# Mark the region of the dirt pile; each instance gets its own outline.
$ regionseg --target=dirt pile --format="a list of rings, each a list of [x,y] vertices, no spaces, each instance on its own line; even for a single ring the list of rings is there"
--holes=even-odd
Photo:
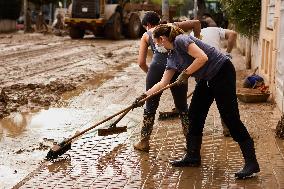
[[[276,136],[279,138],[284,139],[284,115],[282,115],[280,120],[279,120],[277,125],[276,128]]]
[[[68,83],[63,83],[57,80],[51,82],[47,84],[26,84],[20,83],[5,87],[1,89],[0,96],[0,118],[6,117],[12,112],[20,111],[26,108],[33,109],[41,107],[46,107],[57,102],[60,98],[60,97],[64,92],[73,90],[76,88],[74,84]]]

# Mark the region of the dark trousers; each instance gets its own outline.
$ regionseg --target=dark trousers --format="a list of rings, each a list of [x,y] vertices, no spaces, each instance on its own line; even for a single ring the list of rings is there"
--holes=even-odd
[[[160,81],[163,75],[164,71],[166,67],[166,58],[165,61],[159,61],[153,62],[151,63],[147,74],[146,81],[146,90],[150,89],[151,88],[157,83]],[[188,107],[187,102],[187,96],[188,86],[189,85],[184,85],[177,86],[170,88],[174,101],[176,109],[181,112],[186,112]],[[146,107],[145,111],[148,113],[156,113],[157,108],[158,108],[161,95],[162,94],[159,94],[146,101]],[[176,73],[173,78],[171,82],[174,82],[178,76],[178,73]]]
[[[237,99],[236,92],[236,74],[235,69],[232,63],[228,60],[221,68],[215,77],[214,77],[209,81],[202,80],[198,81],[194,91],[189,109],[189,114],[192,124],[189,130],[188,134],[195,136],[202,136],[203,129],[206,118],[210,107],[214,100],[215,99],[218,109],[223,120],[227,126],[233,139],[238,142],[240,142],[250,138],[250,136],[246,128],[240,119]]]

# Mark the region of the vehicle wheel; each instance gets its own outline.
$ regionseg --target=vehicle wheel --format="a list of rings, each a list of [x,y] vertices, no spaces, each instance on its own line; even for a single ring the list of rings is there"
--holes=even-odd
[[[101,38],[105,37],[104,28],[105,27],[96,27],[96,30],[93,31],[94,36],[100,38]]]
[[[69,32],[69,36],[73,39],[80,39],[84,37],[85,31],[77,27],[70,27]]]
[[[139,37],[140,36],[141,26],[141,22],[139,16],[136,14],[132,14],[130,18],[129,23],[127,29],[127,37],[134,39]]]
[[[111,22],[106,25],[105,29],[105,33],[107,38],[116,40],[120,39],[121,33],[121,18],[119,13],[117,12],[115,13],[114,14],[111,19]]]

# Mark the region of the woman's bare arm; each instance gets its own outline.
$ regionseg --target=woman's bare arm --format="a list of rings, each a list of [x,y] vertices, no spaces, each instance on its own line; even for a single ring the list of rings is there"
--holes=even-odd
[[[191,65],[185,70],[186,74],[191,75],[202,67],[208,61],[208,57],[207,56],[202,49],[199,48],[195,43],[191,43],[188,47],[188,54],[195,58],[195,59]]]
[[[193,30],[194,35],[196,38],[200,38],[201,26],[200,21],[198,20],[186,20],[188,21],[176,22],[174,23],[176,26],[180,28],[186,32],[192,30]]]
[[[168,70],[165,70],[165,71],[162,78],[160,82],[156,83],[152,88],[145,92],[146,95],[148,96],[156,92],[169,84],[176,71],[172,69]]]
[[[148,66],[146,62],[148,47],[148,42],[149,38],[148,34],[145,33],[142,37],[140,41],[139,51],[138,60],[138,64],[141,69],[146,73],[148,72]]]

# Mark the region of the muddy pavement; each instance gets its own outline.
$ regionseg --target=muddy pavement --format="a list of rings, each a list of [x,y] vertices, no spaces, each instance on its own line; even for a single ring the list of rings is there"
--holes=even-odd
[[[118,125],[127,125],[128,130],[124,133],[102,137],[98,136],[95,130],[83,136],[72,144],[72,149],[56,162],[48,162],[43,160],[53,142],[58,141],[73,134],[78,130],[82,130],[124,108],[145,90],[145,75],[136,65],[138,42],[125,40],[114,42],[103,40],[86,39],[78,41],[50,36],[32,36],[25,41],[31,46],[22,51],[31,51],[31,56],[19,54],[5,62],[12,66],[27,67],[27,74],[10,69],[13,74],[4,78],[3,86],[8,87],[19,82],[27,84],[37,81],[45,86],[52,81],[58,81],[64,84],[71,84],[77,88],[57,95],[61,97],[55,103],[51,103],[49,107],[39,109],[40,105],[29,103],[21,113],[12,112],[9,116],[1,120],[0,131],[1,162],[0,167],[0,188],[75,188],[201,188],[284,188],[284,142],[274,137],[275,126],[280,117],[273,103],[251,104],[239,103],[241,117],[255,141],[257,155],[261,168],[261,172],[257,177],[250,180],[235,180],[233,173],[241,168],[243,164],[240,149],[232,139],[223,137],[219,115],[215,103],[211,108],[207,117],[202,147],[202,164],[200,168],[174,168],[169,164],[169,160],[180,158],[184,155],[184,141],[179,120],[156,121],[151,139],[151,149],[149,154],[138,152],[133,149],[132,144],[139,139],[139,130],[142,123],[142,108],[138,108],[130,112]],[[159,111],[166,111],[173,107],[172,98],[167,90],[162,96]],[[244,70],[244,60],[237,50],[233,51],[233,60],[238,70]],[[45,49],[49,46],[41,46],[42,50],[36,50],[32,43],[41,44],[56,44],[67,49],[59,53],[57,48]],[[8,42],[14,38],[14,46],[20,45],[16,38],[23,40],[19,35],[4,39]],[[10,50],[1,48],[7,54],[17,53],[11,42]],[[245,76],[249,71],[238,71],[239,79]],[[42,64],[35,70],[29,66],[28,59],[33,67]],[[189,91],[193,90],[194,83],[192,79]],[[106,127],[110,123],[106,123],[100,127]]]
[[[94,40],[92,36],[83,40],[72,40],[68,37],[64,38],[50,35],[32,34],[13,34],[11,35],[0,35],[0,84],[0,118],[4,118],[0,121],[0,157],[1,161],[0,166],[0,187],[8,187],[14,184],[30,172],[35,169],[37,164],[41,161],[54,141],[58,141],[69,135],[74,133],[73,131],[81,129],[82,125],[90,124],[103,116],[101,114],[109,115],[110,111],[118,110],[121,106],[113,107],[105,101],[107,90],[94,97],[89,94],[97,94],[96,89],[109,79],[114,79],[127,67],[136,62],[137,54],[138,41],[122,40],[116,42],[99,39]],[[118,88],[121,83],[113,88]],[[67,91],[71,91],[68,93],[63,93]],[[124,98],[128,97],[127,93]],[[102,101],[103,105],[99,106]]]
[[[92,38],[81,40],[70,40],[68,37],[62,38],[50,35],[34,34],[22,35],[1,35],[0,38],[0,96],[0,118],[7,117],[11,112],[24,111],[26,107],[29,109],[55,104],[60,98],[59,96],[64,92],[72,90],[80,83],[90,78],[96,78],[98,81],[100,77],[107,78],[112,76],[112,70],[120,69],[133,62],[133,54],[137,53],[132,50],[132,45],[137,46],[137,41],[121,41],[111,46],[109,45],[110,41],[102,40],[92,41]]]

